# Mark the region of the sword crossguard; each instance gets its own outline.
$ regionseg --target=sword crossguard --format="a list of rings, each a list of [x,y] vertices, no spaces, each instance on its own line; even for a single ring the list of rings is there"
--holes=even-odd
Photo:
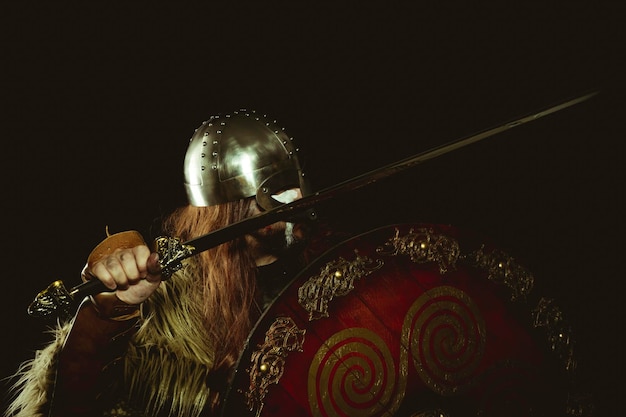
[[[159,256],[159,263],[161,267],[161,272],[163,279],[168,279],[175,272],[183,268],[182,260],[191,256],[194,255],[196,250],[194,246],[182,243],[182,241],[178,238],[164,236],[160,236],[154,240],[154,250]]]

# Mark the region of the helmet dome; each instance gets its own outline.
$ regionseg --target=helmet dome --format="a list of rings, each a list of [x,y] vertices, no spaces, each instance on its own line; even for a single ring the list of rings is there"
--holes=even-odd
[[[310,191],[298,158],[298,148],[294,147],[293,139],[286,134],[283,128],[279,127],[274,119],[243,109],[229,114],[212,116],[198,128],[190,139],[184,162],[185,187],[190,205],[198,206],[210,206],[255,196],[260,206],[266,210],[282,204],[271,196],[287,189],[300,187],[303,195],[308,195]]]

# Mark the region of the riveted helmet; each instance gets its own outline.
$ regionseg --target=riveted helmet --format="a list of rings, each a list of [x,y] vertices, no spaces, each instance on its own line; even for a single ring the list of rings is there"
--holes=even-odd
[[[298,156],[298,148],[294,146],[293,140],[274,120],[253,111],[240,110],[229,114],[212,116],[196,130],[190,140],[185,158],[184,167],[185,186],[189,202],[192,206],[211,206],[255,196],[259,205],[266,210],[282,204],[272,196],[291,188],[300,188],[304,196],[310,194],[309,184],[304,177]]]

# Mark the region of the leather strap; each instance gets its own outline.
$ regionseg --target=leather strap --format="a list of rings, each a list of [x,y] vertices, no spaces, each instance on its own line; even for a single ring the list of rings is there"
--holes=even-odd
[[[125,249],[146,244],[141,234],[136,231],[131,230],[109,235],[99,244],[94,248],[90,254],[85,268],[81,275],[84,282],[91,279],[89,271],[92,266],[105,256],[109,255],[119,248]],[[104,292],[90,297],[96,310],[100,317],[117,321],[131,320],[140,316],[140,306],[136,305],[128,304],[119,299],[114,292]]]

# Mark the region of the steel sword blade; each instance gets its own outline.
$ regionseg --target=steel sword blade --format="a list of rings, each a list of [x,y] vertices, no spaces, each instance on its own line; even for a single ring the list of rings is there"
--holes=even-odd
[[[587,100],[599,93],[594,91],[543,109],[464,138],[458,139],[362,174],[326,188],[288,204],[283,205],[255,216],[243,220],[186,242],[183,244],[193,247],[191,256],[225,242],[235,237],[279,221],[289,219],[315,207],[319,203],[368,185],[380,180],[391,176],[429,160],[527,123]]]

